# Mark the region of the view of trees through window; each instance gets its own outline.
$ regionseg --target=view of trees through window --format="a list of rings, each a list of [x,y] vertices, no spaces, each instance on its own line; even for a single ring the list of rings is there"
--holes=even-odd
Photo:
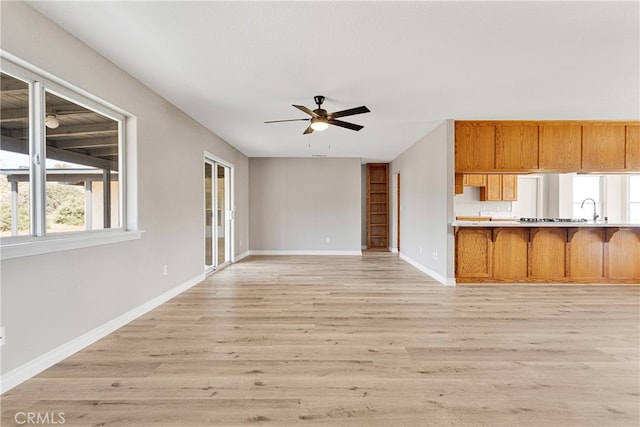
[[[60,89],[61,93],[55,93],[45,86],[27,82],[3,72],[0,76],[0,103],[2,143],[0,147],[0,236],[41,235],[62,232],[121,227],[119,158],[121,122],[102,113],[102,107],[85,100],[81,101],[94,106],[90,108],[77,101],[84,98]],[[31,90],[44,96],[35,96],[35,105],[30,105]],[[36,117],[33,111],[42,111],[42,116]],[[39,99],[44,99],[44,104],[38,105]],[[42,126],[44,134],[37,127]],[[34,135],[29,135],[34,128]]]
[[[54,182],[48,184],[46,196],[47,200],[46,207],[47,228],[55,232],[85,230],[85,199],[83,187],[76,185],[72,185]],[[0,236],[11,236],[12,218],[10,194],[11,196],[11,185],[5,173],[0,178],[0,196],[1,200],[0,221]],[[18,226],[19,234],[28,234],[30,228],[29,199],[30,195],[28,186],[28,182],[20,182],[17,193],[18,201]],[[56,168],[64,168],[65,164],[57,164]]]

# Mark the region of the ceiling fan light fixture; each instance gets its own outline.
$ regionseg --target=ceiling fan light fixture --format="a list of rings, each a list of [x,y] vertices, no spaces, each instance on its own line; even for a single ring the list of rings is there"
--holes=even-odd
[[[326,118],[322,117],[316,117],[311,119],[311,122],[310,127],[315,131],[321,131],[326,130],[329,126],[329,124]]]
[[[55,129],[59,127],[60,123],[56,115],[54,114],[46,114],[45,119],[45,125],[46,127],[51,129]]]

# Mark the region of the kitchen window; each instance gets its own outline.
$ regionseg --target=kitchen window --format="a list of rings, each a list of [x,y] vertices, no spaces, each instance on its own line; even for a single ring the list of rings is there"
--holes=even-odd
[[[591,175],[578,175],[573,178],[573,218],[582,218],[592,220],[594,213],[594,202],[596,212],[602,219],[603,215],[602,206],[603,194],[603,177]]]
[[[126,116],[94,98],[9,61],[3,61],[0,77],[0,108],[2,144],[0,148],[0,235],[2,239],[2,259],[14,257],[11,250],[18,248],[17,256],[33,254],[27,247],[44,242],[48,245],[37,249],[36,254],[57,250],[55,241],[66,241],[62,248],[79,247],[102,243],[90,243],[99,234],[102,241],[107,232],[111,241],[127,240],[113,237],[126,230],[125,147]]]
[[[640,175],[630,175],[629,178],[629,223],[640,224]]]

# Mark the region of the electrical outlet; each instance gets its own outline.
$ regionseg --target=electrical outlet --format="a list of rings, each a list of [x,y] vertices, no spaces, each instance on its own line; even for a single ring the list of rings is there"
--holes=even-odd
[[[423,252],[423,248],[421,245],[419,248],[419,253],[422,254]]]
[[[163,265],[163,276],[167,276],[168,274],[168,267],[167,265]]]
[[[325,239],[325,241],[326,243],[330,243],[330,237],[327,236]]]
[[[438,260],[438,252],[435,252],[434,250],[433,254],[433,258],[434,260]]]
[[[4,346],[5,344],[5,327],[3,326],[1,327],[0,328],[0,347]]]

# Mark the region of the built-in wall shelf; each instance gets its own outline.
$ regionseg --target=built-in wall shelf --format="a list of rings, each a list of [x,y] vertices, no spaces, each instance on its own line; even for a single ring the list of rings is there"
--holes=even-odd
[[[389,163],[369,163],[367,166],[367,249],[372,250],[387,250],[389,245],[389,187],[388,183],[389,167]]]

